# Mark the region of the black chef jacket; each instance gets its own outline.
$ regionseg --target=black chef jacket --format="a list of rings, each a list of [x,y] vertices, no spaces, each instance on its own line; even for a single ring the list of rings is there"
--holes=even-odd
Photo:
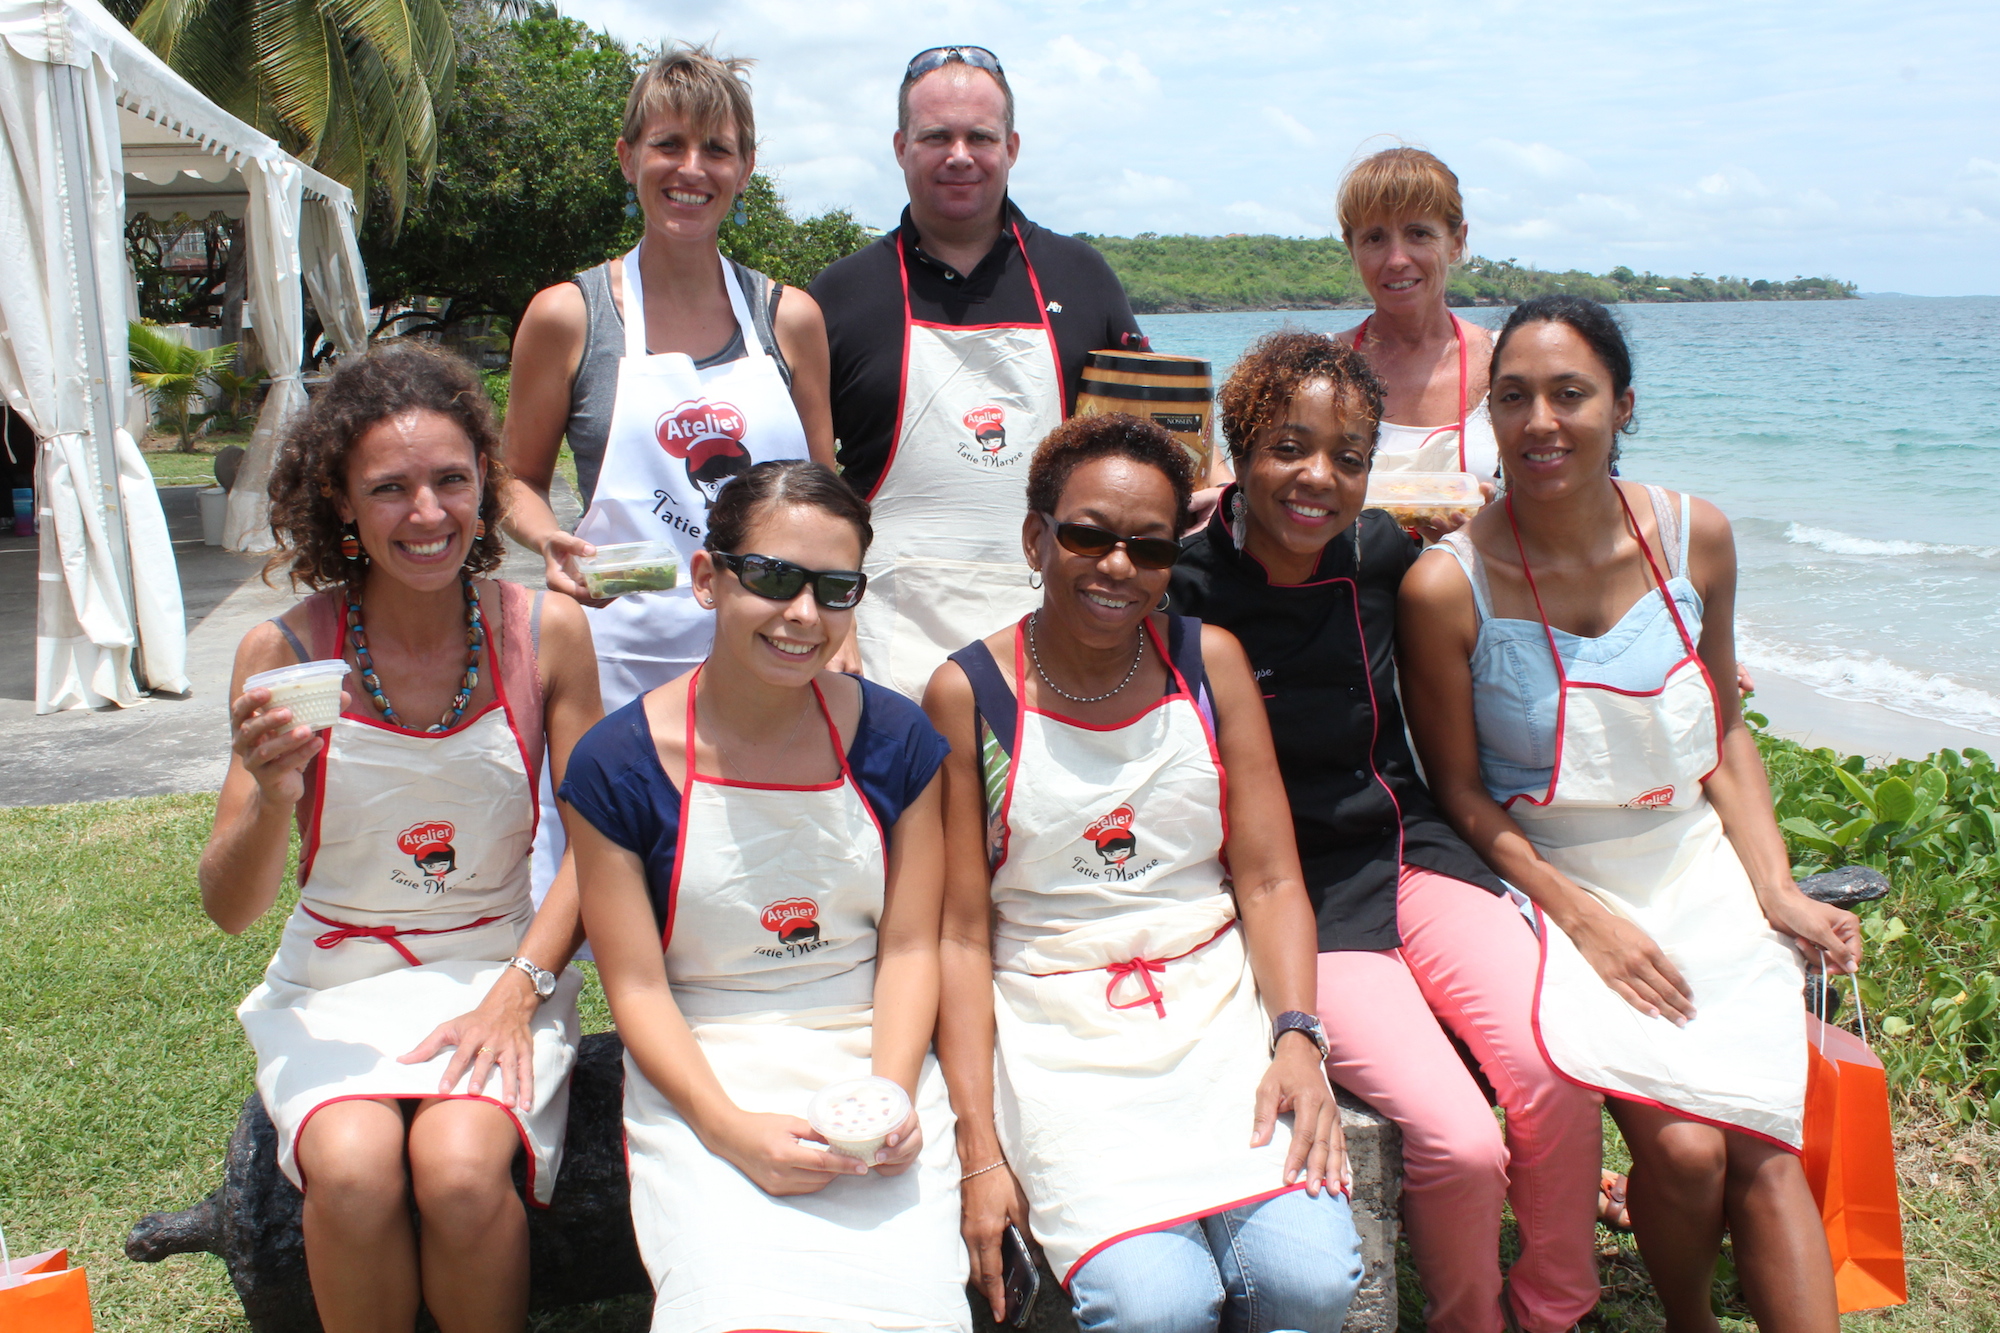
[[[1398,948],[1396,897],[1399,861],[1502,893],[1502,883],[1445,822],[1416,771],[1396,690],[1394,633],[1397,589],[1421,548],[1382,510],[1365,510],[1360,517],[1359,578],[1352,532],[1343,533],[1328,544],[1310,583],[1272,586],[1259,562],[1237,549],[1225,519],[1236,488],[1229,488],[1208,524],[1183,540],[1184,555],[1171,576],[1171,609],[1227,629],[1242,642],[1266,702],[1279,765],[1287,788],[1305,879],[1317,917],[1320,952]]]

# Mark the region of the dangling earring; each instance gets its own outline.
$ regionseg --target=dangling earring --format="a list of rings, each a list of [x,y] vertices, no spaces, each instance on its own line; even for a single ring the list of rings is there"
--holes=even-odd
[[[366,559],[366,555],[359,541],[356,525],[351,522],[343,526],[343,532],[340,542],[340,552],[343,558],[351,562],[359,563]]]
[[[732,218],[733,223],[739,227],[743,226],[747,223],[748,219],[743,203],[742,194],[736,196]]]
[[[637,201],[636,189],[628,187],[624,212],[627,217],[637,216],[640,211]]]
[[[1163,593],[1161,598],[1154,610],[1159,613],[1164,613],[1168,612],[1170,603],[1170,593]]]
[[[1043,585],[1040,570],[1031,568],[1028,577],[1028,585],[1031,589],[1040,590]]]
[[[484,540],[486,533],[486,527],[483,518],[478,518],[475,523],[474,534],[474,542],[476,543]]]

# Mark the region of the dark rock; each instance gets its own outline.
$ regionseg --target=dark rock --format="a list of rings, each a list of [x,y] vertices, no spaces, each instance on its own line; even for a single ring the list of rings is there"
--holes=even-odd
[[[214,472],[217,483],[227,490],[233,489],[234,481],[238,473],[245,451],[242,446],[231,444],[217,451],[214,463]]]
[[[614,1033],[584,1037],[571,1083],[571,1104],[563,1165],[549,1209],[528,1207],[532,1309],[549,1309],[626,1294],[651,1294],[631,1226],[622,1127],[622,1047]],[[207,1199],[182,1213],[146,1215],[132,1230],[125,1246],[129,1259],[154,1263],[172,1254],[209,1251],[223,1258],[254,1333],[320,1333],[307,1273],[301,1227],[303,1196],[278,1170],[276,1132],[257,1095],[247,1099],[227,1152],[224,1182]],[[516,1160],[516,1186],[525,1185],[525,1161]]]
[[[1849,911],[1860,904],[1880,899],[1888,894],[1891,887],[1889,881],[1881,872],[1867,866],[1851,866],[1812,875],[1797,882],[1800,890],[1816,901]]]

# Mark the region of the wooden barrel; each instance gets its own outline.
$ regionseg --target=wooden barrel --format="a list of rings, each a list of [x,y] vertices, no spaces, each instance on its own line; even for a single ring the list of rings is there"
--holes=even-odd
[[[1086,354],[1075,411],[1077,417],[1122,412],[1155,422],[1173,434],[1195,463],[1197,488],[1207,484],[1214,434],[1214,392],[1210,362],[1196,358],[1119,350],[1099,350]]]

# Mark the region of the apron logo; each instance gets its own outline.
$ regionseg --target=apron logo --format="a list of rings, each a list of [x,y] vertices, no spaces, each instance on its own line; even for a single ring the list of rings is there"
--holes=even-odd
[[[392,872],[392,879],[406,887],[419,888],[428,893],[444,892],[446,879],[455,869],[454,826],[447,821],[437,820],[416,824],[402,832],[397,839],[397,848],[410,857],[422,877],[421,881],[412,880],[400,871]]]
[[[1095,863],[1082,854],[1072,856],[1071,867],[1077,874],[1094,881],[1130,882],[1141,878],[1163,863],[1157,856],[1142,864],[1136,863],[1137,843],[1132,827],[1136,815],[1129,805],[1122,804],[1095,820],[1084,829],[1082,837],[1092,845],[1099,860]]]
[[[1644,792],[1628,803],[1628,807],[1651,809],[1659,809],[1669,806],[1673,800],[1676,789],[1672,784]]]
[[[712,507],[723,484],[748,471],[753,463],[742,442],[747,427],[743,413],[733,405],[698,399],[683,402],[660,418],[655,429],[659,444],[671,456],[685,461],[689,480],[702,492],[707,506]]]
[[[1016,463],[1024,452],[1018,442],[1010,448],[1007,436],[1005,409],[1000,405],[989,403],[970,409],[960,419],[970,438],[957,441],[957,448],[961,457],[982,467],[1001,467]]]
[[[760,923],[777,936],[779,947],[759,946],[754,951],[761,955],[774,958],[797,957],[824,947],[831,942],[821,939],[817,903],[811,898],[797,897],[778,901],[765,907],[760,914]]]

